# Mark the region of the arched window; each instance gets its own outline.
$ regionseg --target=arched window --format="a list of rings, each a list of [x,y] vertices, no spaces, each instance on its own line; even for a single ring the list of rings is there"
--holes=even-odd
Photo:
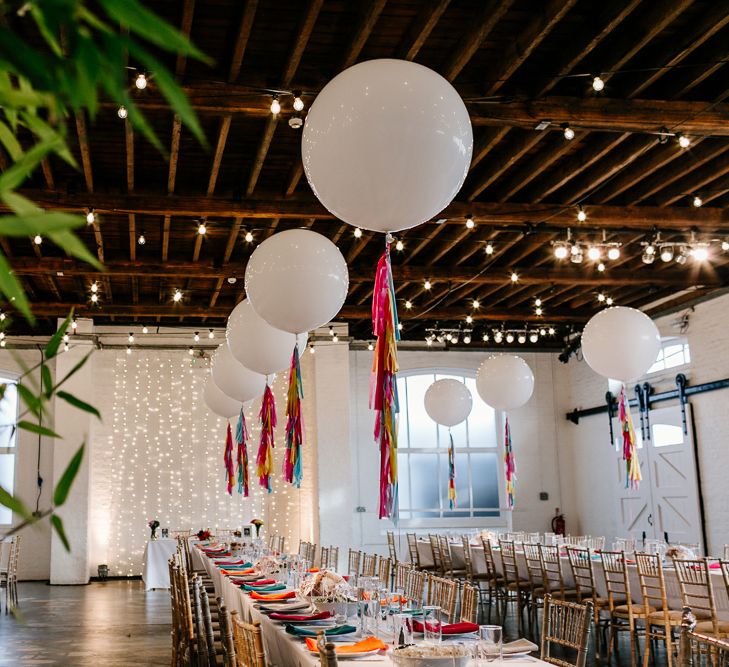
[[[498,435],[500,430],[498,415],[479,398],[475,384],[475,372],[447,369],[421,369],[398,374],[398,388],[400,404],[400,415],[398,439],[398,464],[400,517],[404,523],[413,526],[453,524],[464,525],[499,525],[503,523],[500,500],[503,475]],[[424,396],[427,389],[435,380],[453,378],[465,383],[473,397],[473,409],[467,420],[451,429],[455,447],[457,503],[455,509],[450,509],[448,497],[448,429],[435,424],[425,412]]]

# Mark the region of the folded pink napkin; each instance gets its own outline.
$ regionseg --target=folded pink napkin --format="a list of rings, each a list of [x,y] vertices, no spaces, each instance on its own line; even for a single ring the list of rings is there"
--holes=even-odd
[[[264,580],[259,580],[251,582],[246,582],[251,586],[264,586],[271,585],[276,583],[276,581],[272,579],[262,579]]]
[[[270,618],[276,620],[299,622],[307,621],[322,620],[329,619],[332,615],[330,611],[324,611],[316,614],[308,615],[287,614],[274,612],[269,615]]]
[[[478,632],[479,628],[477,624],[466,622],[461,622],[459,623],[441,625],[441,631],[442,635],[453,635]],[[416,632],[423,632],[424,628],[423,623],[417,620],[414,620],[413,627]]]

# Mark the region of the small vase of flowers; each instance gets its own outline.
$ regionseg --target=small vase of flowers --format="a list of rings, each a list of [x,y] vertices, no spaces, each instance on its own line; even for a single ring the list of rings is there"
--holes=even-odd
[[[158,527],[160,526],[160,522],[155,519],[148,521],[148,526],[151,532],[150,537],[151,540],[156,540],[157,536],[156,532]]]
[[[197,537],[199,541],[209,541],[211,538],[211,532],[208,530],[202,530],[202,529],[196,533]]]
[[[255,518],[250,521],[250,523],[255,527],[256,533],[256,538],[260,537],[260,532],[261,528],[264,524],[264,522],[260,519]]]

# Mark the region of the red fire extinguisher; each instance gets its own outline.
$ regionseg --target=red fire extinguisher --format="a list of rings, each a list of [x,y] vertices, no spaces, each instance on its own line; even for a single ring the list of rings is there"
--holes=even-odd
[[[564,515],[559,512],[559,508],[556,508],[555,511],[556,515],[552,518],[551,526],[552,530],[555,534],[564,536],[565,534],[566,527]]]

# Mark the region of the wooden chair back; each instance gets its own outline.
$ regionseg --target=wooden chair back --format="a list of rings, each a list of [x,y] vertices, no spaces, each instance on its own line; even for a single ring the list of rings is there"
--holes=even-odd
[[[361,561],[362,557],[362,552],[354,550],[350,548],[348,552],[348,575],[353,576],[358,576],[360,572]]]
[[[456,607],[458,588],[458,582],[455,580],[431,575],[428,580],[427,605],[439,605],[444,622],[451,623],[455,620]]]
[[[684,607],[680,631],[678,667],[729,667],[729,644],[724,640],[717,639],[706,635],[694,632],[696,624],[696,618],[689,607]]]
[[[575,584],[578,603],[588,598],[597,599],[592,562],[589,549],[580,547],[568,546],[567,550],[569,561]]]
[[[495,562],[492,546],[490,541],[482,536],[481,540],[484,552],[486,571],[489,580],[496,580],[497,576],[497,572]]]
[[[515,542],[506,540],[499,540],[501,561],[502,561],[502,571],[505,583],[508,584],[514,583],[518,585],[520,581],[520,577],[515,547]]]
[[[539,550],[544,581],[544,587],[547,592],[558,592],[564,599],[565,589],[562,565],[562,561],[559,555],[559,547],[555,546],[539,545]]]
[[[661,557],[657,554],[637,553],[635,555],[642,597],[646,615],[650,613],[649,606],[664,612],[665,625],[669,625],[668,616],[669,607],[667,601],[667,597]]]
[[[387,539],[389,555],[390,560],[394,563],[398,562],[396,546],[395,541],[395,536],[393,531],[387,531]]]
[[[625,554],[622,550],[613,552],[604,551],[600,553],[607,594],[608,607],[611,612],[619,605],[624,604],[628,605],[629,612],[632,619],[633,603],[633,599],[631,594],[629,574]]]
[[[217,667],[217,660],[216,658],[217,648],[214,635],[209,599],[207,592],[202,584],[202,580],[197,577],[197,590],[200,601],[201,613],[204,635],[204,641],[208,665],[210,667]]]
[[[690,608],[695,617],[704,620],[711,620],[713,625],[713,634],[719,637],[719,621],[717,616],[714,592],[709,567],[709,559],[680,559],[674,558],[673,562],[681,593],[682,606]]]
[[[442,570],[445,575],[452,576],[454,572],[452,556],[449,540],[447,536],[442,535],[438,535],[438,541],[441,560]]]
[[[309,543],[302,540],[299,541],[298,555],[303,559],[308,559],[309,547]]]
[[[328,568],[329,558],[329,548],[322,546],[320,552],[320,558],[319,562],[322,569]]]
[[[374,577],[376,573],[377,555],[364,553],[362,557],[361,575],[367,577]]]
[[[407,574],[405,585],[405,597],[410,601],[414,601],[422,603],[424,595],[427,575],[424,572],[411,568]]]
[[[237,663],[234,644],[232,623],[230,614],[222,598],[218,596],[217,601],[221,641],[223,652],[223,667],[237,667]]]
[[[408,547],[409,556],[411,564],[416,567],[420,568],[420,561],[419,554],[417,546],[417,537],[415,533],[407,533],[406,535]]]
[[[479,593],[478,587],[464,582],[461,593],[460,616],[461,622],[477,623],[478,615]]]
[[[473,561],[471,549],[470,539],[468,535],[462,535],[461,537],[463,548],[465,572],[465,576],[468,581],[473,581],[474,575]]]
[[[429,539],[433,560],[435,570],[442,573],[443,571],[443,563],[441,555],[440,542],[439,544],[438,536],[433,534],[429,534]]]
[[[242,622],[238,618],[237,611],[234,610],[231,614],[231,618],[233,625],[233,634],[236,654],[238,665],[244,667],[266,667],[267,663],[262,638],[260,626],[260,622],[256,621],[251,624]]]
[[[589,634],[593,613],[592,603],[581,604],[554,599],[547,594],[544,601],[544,616],[541,643],[541,659],[548,663],[565,667],[569,665],[576,667],[585,667],[586,664]],[[568,661],[562,656],[558,658],[551,656],[552,649],[555,645],[575,652],[574,661]]]
[[[539,547],[538,544],[525,543],[523,545],[525,558],[529,580],[532,590],[536,587],[541,586],[545,586]]]
[[[401,590],[405,590],[408,573],[414,568],[409,563],[396,562],[394,570],[394,580],[393,584],[396,591]]]
[[[380,557],[377,568],[377,575],[381,584],[389,588],[391,584],[392,561],[388,558]]]

